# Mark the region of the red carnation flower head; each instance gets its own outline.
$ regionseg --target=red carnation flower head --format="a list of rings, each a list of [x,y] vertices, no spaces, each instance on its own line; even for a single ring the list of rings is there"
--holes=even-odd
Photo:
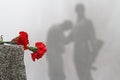
[[[45,54],[45,52],[47,51],[45,44],[43,42],[36,42],[35,45],[36,48],[33,49],[33,53],[31,55],[33,61],[35,61],[35,59],[39,59],[42,58],[42,56]],[[34,49],[36,50],[34,51]],[[36,49],[37,48],[37,49]]]
[[[47,51],[46,46],[43,42],[36,42],[35,45],[38,49],[39,52],[44,53]]]
[[[47,50],[45,44],[42,42],[36,42],[35,45],[37,48],[37,52],[40,54],[38,55],[42,57]]]
[[[39,55],[35,52],[33,53],[31,53],[31,57],[34,62],[37,57]]]
[[[19,36],[13,39],[12,41],[18,44],[19,45],[23,45],[24,46],[24,50],[28,49],[28,46],[27,46],[29,43],[28,36],[27,32],[21,31],[19,32]]]

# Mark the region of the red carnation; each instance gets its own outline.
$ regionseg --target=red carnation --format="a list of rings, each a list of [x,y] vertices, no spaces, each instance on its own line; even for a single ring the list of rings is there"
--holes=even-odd
[[[42,57],[47,50],[45,44],[41,42],[36,42],[35,45],[37,49],[37,50],[32,53],[31,56],[33,61],[35,61],[35,59],[39,59],[42,58]]]
[[[37,57],[37,53],[33,52],[35,53],[31,53],[32,60],[35,61],[36,57]]]
[[[28,35],[26,32],[22,31],[20,33],[19,31],[19,36],[13,39],[12,41],[18,44],[19,45],[23,45],[24,46],[24,50],[28,49],[28,46],[27,45],[29,44]]]

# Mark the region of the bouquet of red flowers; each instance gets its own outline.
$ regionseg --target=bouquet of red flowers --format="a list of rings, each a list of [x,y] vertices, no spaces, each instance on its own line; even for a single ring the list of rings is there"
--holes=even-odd
[[[43,58],[42,57],[45,53],[47,50],[46,45],[42,42],[37,42],[36,41],[35,46],[30,46],[28,45],[29,43],[28,35],[27,32],[21,31],[20,30],[19,34],[20,35],[14,38],[10,41],[3,41],[2,35],[1,37],[0,44],[8,43],[9,44],[13,44],[22,45],[24,48],[24,50],[28,50],[32,51],[31,56],[33,61],[35,61],[37,59]]]

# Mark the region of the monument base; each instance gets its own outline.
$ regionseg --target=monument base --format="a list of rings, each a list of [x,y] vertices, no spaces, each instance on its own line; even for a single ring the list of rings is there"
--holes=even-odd
[[[22,46],[18,45],[0,45],[0,80],[27,80],[26,77],[26,72],[24,62],[24,50]]]

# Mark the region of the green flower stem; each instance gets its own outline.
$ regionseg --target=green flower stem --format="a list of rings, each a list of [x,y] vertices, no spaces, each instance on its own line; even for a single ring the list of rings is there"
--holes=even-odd
[[[4,43],[11,44],[18,44],[12,41],[4,41]]]
[[[4,44],[4,42],[0,41],[0,44]]]
[[[0,41],[0,44],[5,44],[3,43],[12,44],[17,44],[17,43],[10,41]]]
[[[33,52],[36,52],[37,51],[37,47],[35,47],[29,46],[28,49]]]

